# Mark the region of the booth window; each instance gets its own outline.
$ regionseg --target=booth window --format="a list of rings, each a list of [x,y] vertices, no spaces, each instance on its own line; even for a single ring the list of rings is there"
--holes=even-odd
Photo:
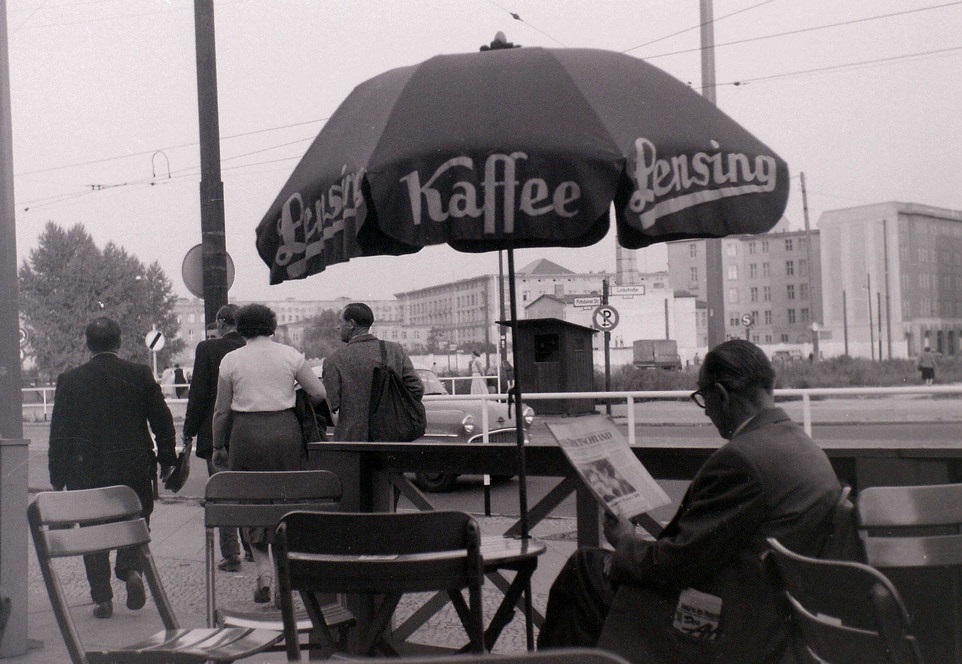
[[[558,334],[536,334],[534,337],[534,362],[560,362],[560,339]]]

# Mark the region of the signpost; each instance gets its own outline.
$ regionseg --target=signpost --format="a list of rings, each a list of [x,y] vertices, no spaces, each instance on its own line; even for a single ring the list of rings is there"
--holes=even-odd
[[[750,342],[750,331],[754,323],[754,317],[750,314],[743,314],[741,317],[741,321],[745,328],[745,340]]]
[[[592,316],[594,328],[604,331],[605,384],[605,390],[610,392],[611,388],[610,357],[610,333],[617,325],[619,321],[618,311],[612,306],[608,304],[609,294],[609,283],[606,277],[602,283],[602,302],[594,311]],[[606,401],[606,414],[610,416],[612,411],[610,401]]]
[[[624,286],[615,286],[611,287],[610,295],[630,298],[636,296],[641,296],[645,295],[646,290],[644,285],[628,285]]]
[[[145,337],[145,344],[152,356],[152,368],[155,379],[156,380],[158,376],[157,371],[157,352],[161,350],[165,344],[165,338],[162,332],[161,332],[154,327]]]

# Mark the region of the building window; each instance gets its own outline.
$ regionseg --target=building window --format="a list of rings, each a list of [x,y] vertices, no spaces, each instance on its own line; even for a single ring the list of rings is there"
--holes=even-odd
[[[728,303],[734,304],[739,302],[739,292],[737,288],[730,288],[728,291]]]
[[[726,254],[730,257],[737,257],[737,243],[733,242],[727,242],[726,245]]]
[[[799,298],[803,300],[808,300],[808,284],[803,283],[799,285]]]
[[[728,280],[738,280],[738,265],[729,265],[727,268]]]
[[[763,289],[763,301],[767,302],[771,301],[771,290],[770,286],[764,286]]]
[[[753,279],[757,278],[757,264],[753,263],[749,265],[749,278]]]
[[[740,315],[736,312],[732,312],[730,316],[729,323],[729,327],[735,328],[739,327],[740,323]]]
[[[689,255],[692,259],[697,257],[697,244],[695,243],[690,243],[689,246]]]
[[[772,324],[772,314],[771,310],[768,310],[764,311],[764,322],[767,326]]]
[[[788,252],[792,252],[793,250],[793,239],[789,238],[785,238],[785,251]]]
[[[747,247],[748,245],[748,252],[751,256],[752,255],[756,254],[756,242],[754,241],[749,241]]]
[[[769,251],[769,241],[767,240],[762,240],[761,243],[761,247],[762,253],[768,253]]]
[[[689,277],[690,283],[697,284],[698,282],[698,271],[697,267],[689,267],[690,273]]]
[[[788,343],[789,341],[789,335],[787,334],[781,334],[780,337],[782,343]]]
[[[795,288],[793,284],[788,284],[786,287],[786,295],[787,299],[791,300],[795,299]]]
[[[753,287],[751,288],[750,289],[750,301],[753,302],[758,302],[758,289],[757,287]]]
[[[795,324],[796,322],[796,310],[791,308],[787,310],[788,318],[788,323],[791,324]]]
[[[799,272],[800,276],[808,276],[808,261],[804,259],[800,259],[798,262],[799,268]]]
[[[807,308],[801,308],[800,311],[801,321],[806,324],[809,320],[809,309]]]
[[[794,261],[788,260],[790,261],[786,261],[785,272],[786,276],[794,276]]]
[[[762,266],[762,276],[765,277],[769,277],[770,275],[770,267],[769,263],[763,263]]]

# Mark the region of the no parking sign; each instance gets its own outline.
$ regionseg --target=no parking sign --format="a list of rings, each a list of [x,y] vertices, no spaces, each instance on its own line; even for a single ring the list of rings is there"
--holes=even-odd
[[[605,304],[596,308],[593,313],[593,323],[596,329],[607,332],[611,331],[617,327],[619,320],[619,316],[618,312],[613,306]]]

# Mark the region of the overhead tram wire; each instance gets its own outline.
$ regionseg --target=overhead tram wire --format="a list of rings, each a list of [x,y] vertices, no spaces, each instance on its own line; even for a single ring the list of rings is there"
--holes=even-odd
[[[696,25],[658,38],[640,45],[621,51],[626,54],[630,52],[671,38],[695,30],[700,30],[704,23],[700,23]],[[712,22],[716,23],[727,18],[753,10],[757,8],[775,1],[776,0],[764,0],[764,1],[748,7],[730,13],[725,15],[714,18]]]
[[[713,44],[715,48],[743,44],[780,37],[789,36],[838,27],[843,27],[861,23],[890,18],[958,5],[962,5],[962,0],[953,2],[874,16],[811,27],[803,28],[727,42]],[[703,47],[694,47],[686,49],[653,55],[645,56],[645,60],[649,60],[701,51]],[[635,50],[645,45],[628,50]]]

